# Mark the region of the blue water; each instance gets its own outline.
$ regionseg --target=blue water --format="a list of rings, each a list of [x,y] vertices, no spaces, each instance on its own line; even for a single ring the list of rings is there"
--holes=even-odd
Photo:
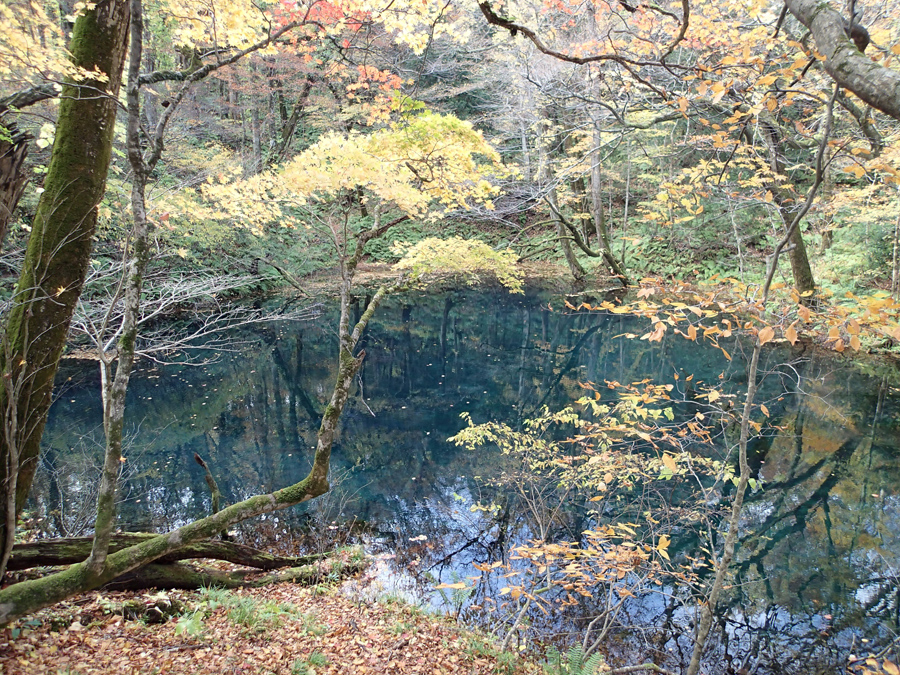
[[[624,332],[643,332],[636,320],[612,314],[564,311],[563,298],[534,293],[519,296],[469,290],[393,299],[377,313],[362,342],[367,358],[345,413],[333,457],[333,475],[341,476],[333,495],[305,513],[283,513],[244,529],[248,539],[259,533],[320,545],[343,534],[348,518],[361,523],[357,535],[385,559],[381,564],[426,595],[476,621],[480,614],[468,607],[499,591],[496,579],[481,585],[473,597],[436,596],[432,584],[478,574],[470,563],[495,561],[509,543],[527,538],[529,521],[513,501],[503,513],[472,511],[473,504],[498,498],[489,485],[504,463],[494,450],[469,452],[445,441],[462,427],[461,412],[469,412],[475,422],[494,420],[516,425],[542,408],[559,409],[583,395],[582,382],[651,380],[676,385],[678,416],[694,415],[697,393],[709,382],[738,397],[746,385],[746,356],[739,341],[728,344],[730,362],[718,350],[668,335],[662,343],[624,339]],[[856,364],[839,357],[775,348],[764,357],[761,396],[774,426],[752,444],[753,470],[765,487],[747,498],[733,588],[708,654],[709,672],[814,672],[842,672],[849,657],[891,642],[898,629],[898,484],[898,388],[891,364]],[[121,511],[124,528],[160,531],[209,513],[209,494],[194,452],[208,460],[229,502],[294,483],[305,475],[335,372],[335,310],[327,306],[314,322],[267,325],[238,335],[247,344],[207,366],[141,364],[131,382]],[[90,361],[66,361],[45,435],[43,464],[31,502],[48,534],[77,534],[90,529],[92,475],[99,471],[102,444],[98,370]],[[665,583],[662,592],[627,603],[607,641],[611,660],[652,658],[676,670],[689,656],[691,624],[696,605],[687,592]],[[701,556],[702,530],[685,528],[670,549],[676,559]],[[552,633],[576,632],[586,606],[569,610],[565,621],[533,619],[534,629]],[[700,451],[724,459],[728,442]],[[318,538],[302,535],[303,523],[317,523]],[[709,506],[727,507],[728,487]],[[682,499],[676,490],[663,499]]]

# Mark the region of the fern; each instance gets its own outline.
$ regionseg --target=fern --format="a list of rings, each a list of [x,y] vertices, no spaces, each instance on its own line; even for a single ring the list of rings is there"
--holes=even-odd
[[[565,656],[564,661],[560,659],[560,655],[556,653],[555,663],[549,665],[547,672],[553,675],[594,675],[603,663],[604,659],[602,654],[596,652],[585,659],[585,653],[580,645],[573,645]]]

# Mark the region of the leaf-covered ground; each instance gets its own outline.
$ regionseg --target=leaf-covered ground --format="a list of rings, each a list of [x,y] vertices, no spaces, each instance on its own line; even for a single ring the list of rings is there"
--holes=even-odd
[[[94,592],[42,612],[16,627],[6,629],[0,645],[0,672],[8,674],[106,673],[277,674],[299,675],[400,673],[438,675],[453,673],[479,674],[540,672],[538,668],[515,659],[512,655],[497,655],[489,642],[447,619],[427,613],[399,601],[366,599],[366,594],[337,586],[301,587],[290,583],[255,589],[228,591],[125,593]],[[158,624],[123,618],[121,603],[135,599],[151,606],[163,596],[180,605],[180,613]]]

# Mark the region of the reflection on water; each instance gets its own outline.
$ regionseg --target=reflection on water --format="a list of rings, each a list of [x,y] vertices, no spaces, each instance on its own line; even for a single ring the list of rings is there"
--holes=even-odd
[[[514,505],[492,514],[470,510],[502,460],[490,452],[467,453],[445,442],[463,426],[458,414],[469,411],[475,421],[519,422],[543,407],[560,408],[582,395],[580,381],[674,381],[675,373],[718,384],[738,395],[746,382],[746,359],[739,343],[730,345],[731,362],[718,351],[668,335],[662,343],[623,339],[622,333],[641,332],[633,320],[619,315],[564,312],[561,298],[458,291],[446,295],[398,298],[378,312],[361,344],[367,355],[333,454],[333,467],[347,476],[320,509],[326,521],[354,516],[367,524],[372,541],[395,553],[389,564],[424,578],[452,581],[474,573],[471,562],[491,562],[526,527]],[[753,463],[765,487],[747,498],[730,611],[722,617],[708,661],[714,672],[830,672],[845,667],[850,653],[867,653],[895,638],[900,610],[898,575],[898,393],[890,378],[829,357],[772,351],[760,391],[776,429],[753,444]],[[176,526],[209,512],[209,497],[195,451],[210,461],[226,500],[233,501],[295,482],[306,474],[315,442],[315,431],[335,374],[335,312],[327,311],[313,323],[260,327],[251,336],[256,347],[201,368],[147,366],[135,373],[128,396],[132,440],[126,454],[122,517],[129,529],[156,530]],[[34,504],[50,533],[71,534],[90,526],[91,477],[99,470],[102,440],[98,374],[93,363],[67,363],[45,435],[43,469],[35,485]],[[663,593],[628,603],[610,637],[612,655],[633,661],[649,657],[675,668],[689,656],[695,604],[666,587]],[[698,556],[699,538],[687,532],[669,549],[673,556]],[[443,598],[462,612],[467,598]],[[479,594],[497,594],[492,581],[479,587]],[[547,626],[556,632],[578,629],[558,623]]]

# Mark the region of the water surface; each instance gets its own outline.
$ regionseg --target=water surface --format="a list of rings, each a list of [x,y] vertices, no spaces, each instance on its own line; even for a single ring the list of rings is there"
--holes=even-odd
[[[738,396],[746,385],[746,356],[739,342],[729,343],[730,362],[716,349],[671,336],[658,343],[622,338],[628,332],[644,332],[636,320],[613,314],[565,311],[562,298],[530,293],[520,297],[491,291],[455,291],[444,295],[395,298],[378,311],[361,343],[367,357],[343,418],[332,464],[342,483],[318,514],[326,522],[354,517],[366,525],[365,539],[374,550],[392,552],[393,572],[415,572],[424,589],[428,579],[450,581],[476,574],[470,563],[493,561],[510,537],[527,537],[527,525],[508,513],[499,525],[496,515],[470,510],[477,501],[496,497],[484,485],[503,463],[495,451],[468,452],[445,442],[464,425],[459,413],[468,412],[476,422],[495,420],[515,425],[545,407],[558,410],[584,394],[580,382],[674,382],[677,392],[711,382]],[[842,358],[775,348],[765,356],[760,394],[776,427],[752,444],[753,470],[765,486],[747,499],[734,586],[707,661],[715,672],[783,672],[841,672],[850,656],[888,644],[896,635],[900,606],[897,570],[898,536],[898,391],[888,367],[858,366]],[[128,403],[130,436],[121,514],[128,529],[161,530],[209,513],[209,495],[194,452],[208,460],[229,503],[293,483],[306,475],[315,443],[315,432],[335,377],[336,312],[327,306],[314,322],[266,326],[241,334],[251,344],[204,367],[141,365],[132,379]],[[72,535],[90,526],[90,477],[99,470],[102,429],[97,364],[67,361],[44,438],[44,463],[32,498],[47,531]],[[676,669],[689,655],[694,602],[668,585],[665,592],[630,602],[608,641],[612,656],[632,661],[649,657]],[[697,556],[700,539],[687,530],[673,541],[672,556]],[[298,527],[296,514],[278,514],[262,524],[269,528]],[[578,631],[577,607],[566,622],[545,622],[547,631]],[[690,390],[676,414],[694,415]],[[444,598],[466,614],[464,598]],[[724,458],[727,446],[703,451]],[[478,593],[497,593],[492,580]]]

